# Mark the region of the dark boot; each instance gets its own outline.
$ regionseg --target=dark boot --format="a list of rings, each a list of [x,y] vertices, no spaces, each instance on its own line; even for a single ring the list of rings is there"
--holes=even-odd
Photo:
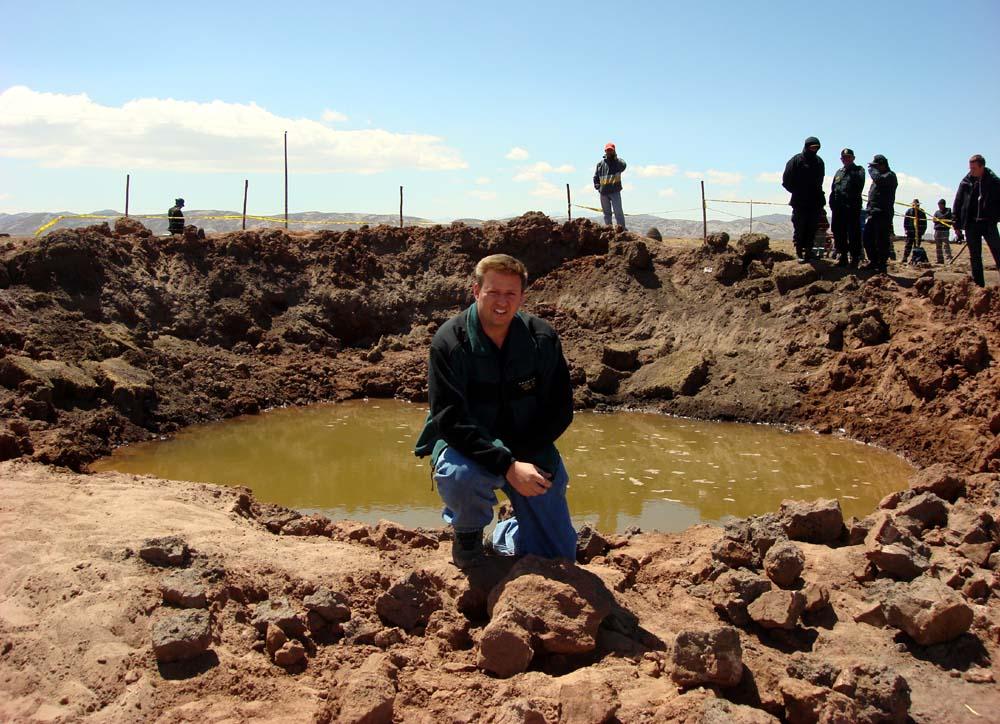
[[[474,568],[482,563],[485,553],[483,542],[483,531],[480,529],[475,531],[456,531],[452,546],[452,558],[454,565],[460,569]]]

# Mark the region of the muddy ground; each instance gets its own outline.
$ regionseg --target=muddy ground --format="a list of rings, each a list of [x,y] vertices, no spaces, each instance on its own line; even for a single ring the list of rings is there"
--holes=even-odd
[[[896,269],[887,277],[869,278],[821,263],[799,266],[781,246],[753,236],[714,250],[697,242],[655,241],[577,221],[563,225],[531,213],[505,225],[288,233],[278,230],[155,238],[133,221],[4,242],[0,249],[0,456],[3,555],[0,570],[0,712],[17,720],[645,721],[984,721],[996,711],[1000,617],[996,523],[1000,470],[1000,292],[978,289],[959,273]],[[636,406],[695,417],[802,425],[882,445],[929,469],[863,521],[839,521],[829,506],[797,507],[722,530],[700,526],[680,534],[598,535],[580,552],[581,567],[497,561],[469,581],[449,565],[447,534],[301,517],[254,501],[245,491],[121,475],[86,475],[86,465],[117,445],[268,407],[369,395],[424,399],[426,347],[437,325],[468,302],[471,270],[479,257],[501,251],[521,257],[533,275],[527,308],[552,322],[562,335],[580,406]],[[183,540],[149,545],[147,539],[170,535]]]

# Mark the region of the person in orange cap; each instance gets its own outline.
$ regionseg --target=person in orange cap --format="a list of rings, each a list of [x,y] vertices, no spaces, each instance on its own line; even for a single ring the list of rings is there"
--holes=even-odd
[[[604,223],[610,226],[613,210],[617,226],[621,229],[625,230],[625,221],[622,207],[621,194],[622,186],[621,175],[626,169],[626,162],[617,156],[615,144],[610,142],[605,145],[605,154],[603,159],[597,164],[593,180],[595,190],[599,191],[602,209],[604,216]]]

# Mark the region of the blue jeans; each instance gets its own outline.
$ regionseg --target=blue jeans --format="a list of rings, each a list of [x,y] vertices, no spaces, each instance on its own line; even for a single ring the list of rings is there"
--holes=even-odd
[[[625,228],[625,220],[623,211],[620,191],[599,194],[604,217],[604,222],[607,226],[611,224],[613,209],[616,222],[619,227]]]
[[[974,221],[969,222],[965,231],[970,260],[971,274],[974,281],[979,287],[985,287],[984,271],[982,259],[982,241],[985,240],[996,265],[1000,271],[1000,232],[996,223],[991,223]]]
[[[550,489],[541,495],[529,497],[521,496],[502,476],[494,475],[450,446],[442,450],[434,469],[434,478],[445,507],[441,516],[459,532],[481,530],[493,520],[493,508],[497,503],[496,489],[502,489],[511,502],[515,517],[497,524],[493,534],[493,546],[500,554],[519,555],[533,554],[543,557],[576,560],[576,533],[571,522],[566,495],[568,475],[561,460]]]

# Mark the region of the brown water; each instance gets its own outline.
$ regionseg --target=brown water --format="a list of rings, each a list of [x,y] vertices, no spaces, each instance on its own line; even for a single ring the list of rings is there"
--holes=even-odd
[[[758,425],[702,422],[645,413],[580,413],[558,444],[570,475],[569,500],[575,523],[591,522],[604,531],[621,531],[636,524],[646,530],[678,531],[695,523],[776,510],[784,498],[839,497],[846,516],[868,514],[885,494],[903,487],[912,469],[904,460],[888,452],[843,439]],[[92,465],[92,469],[147,474],[165,478],[250,486],[260,499],[297,509],[368,522],[386,518],[409,526],[440,526],[440,500],[432,487],[427,459],[416,459],[411,451],[426,414],[426,407],[384,399],[267,411],[263,414],[184,430],[171,439],[131,445]]]

